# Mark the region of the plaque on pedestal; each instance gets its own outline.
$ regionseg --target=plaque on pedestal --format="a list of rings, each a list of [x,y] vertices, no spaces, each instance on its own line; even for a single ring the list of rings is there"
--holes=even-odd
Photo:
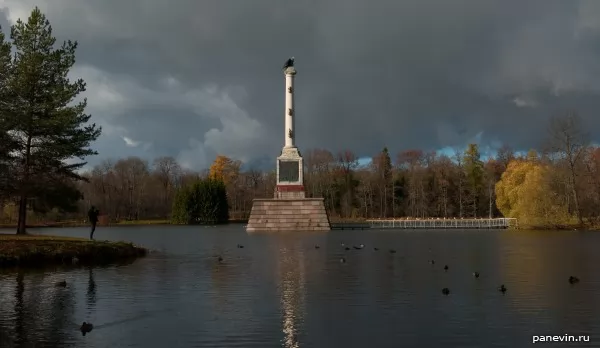
[[[298,183],[300,179],[299,171],[301,170],[299,164],[301,163],[297,160],[279,160],[279,174],[278,183]]]

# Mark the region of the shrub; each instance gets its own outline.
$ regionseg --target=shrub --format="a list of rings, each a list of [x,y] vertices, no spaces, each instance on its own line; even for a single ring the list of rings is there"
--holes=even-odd
[[[172,211],[172,222],[176,224],[209,224],[226,223],[229,218],[227,197],[225,184],[221,180],[217,180],[208,178],[199,180],[188,186],[184,187],[177,191],[174,200]]]

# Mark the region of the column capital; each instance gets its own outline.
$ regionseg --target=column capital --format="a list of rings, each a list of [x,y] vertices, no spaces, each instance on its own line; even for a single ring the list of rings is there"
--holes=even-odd
[[[293,76],[297,74],[296,69],[292,66],[288,67],[284,70],[285,75],[288,75]]]

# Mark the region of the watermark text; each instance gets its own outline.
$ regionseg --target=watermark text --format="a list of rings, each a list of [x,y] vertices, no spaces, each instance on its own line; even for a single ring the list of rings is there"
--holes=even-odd
[[[590,335],[569,335],[565,334],[563,335],[534,335],[532,338],[532,343],[543,342],[590,342]]]

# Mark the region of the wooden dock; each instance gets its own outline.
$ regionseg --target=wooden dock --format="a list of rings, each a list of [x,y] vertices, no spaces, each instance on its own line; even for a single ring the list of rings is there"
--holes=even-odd
[[[366,220],[372,229],[501,229],[517,227],[517,218],[488,218],[474,219],[469,219],[378,219]]]

